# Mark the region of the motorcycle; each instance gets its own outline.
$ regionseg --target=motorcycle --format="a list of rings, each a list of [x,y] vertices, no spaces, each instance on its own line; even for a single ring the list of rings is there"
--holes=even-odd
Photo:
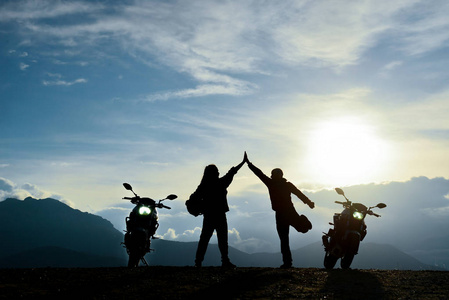
[[[373,208],[385,208],[387,204],[381,203],[369,208],[360,203],[352,203],[345,195],[342,189],[336,187],[335,191],[346,199],[346,202],[335,201],[335,203],[340,204],[345,208],[341,213],[335,213],[333,217],[333,223],[328,223],[334,226],[334,228],[330,228],[328,233],[323,232],[322,240],[325,250],[324,265],[326,269],[333,269],[337,261],[341,258],[341,269],[349,269],[354,257],[358,252],[359,246],[367,234],[365,220],[366,215],[371,215],[377,217],[381,216],[372,211]]]
[[[151,239],[155,239],[155,235],[156,231],[159,226],[157,208],[172,209],[161,202],[167,200],[173,200],[177,198],[177,196],[173,194],[169,195],[165,198],[157,201],[147,197],[140,197],[134,192],[130,184],[126,183],[122,183],[126,190],[130,190],[134,195],[134,197],[124,197],[125,200],[129,200],[136,205],[127,218],[126,216],[126,231],[123,243],[129,257],[128,263],[128,267],[138,267],[140,260],[144,265],[149,266],[144,257],[144,256],[151,251]]]

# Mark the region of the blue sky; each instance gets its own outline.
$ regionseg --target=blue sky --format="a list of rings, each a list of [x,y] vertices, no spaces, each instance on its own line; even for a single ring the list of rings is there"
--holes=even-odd
[[[267,173],[274,167],[282,167],[287,178],[310,196],[326,188],[376,183],[403,182],[419,176],[448,178],[449,124],[449,54],[449,3],[445,1],[268,1],[35,1],[2,1],[0,8],[0,127],[0,175],[3,187],[1,196],[56,197],[81,210],[96,213],[114,210],[122,218],[129,208],[119,200],[127,194],[120,183],[131,182],[139,194],[160,198],[174,192],[180,196],[169,216],[186,217],[183,202],[198,185],[205,165],[215,162],[222,173],[241,161],[245,149],[252,161]],[[238,212],[238,204],[233,199],[267,199],[265,188],[245,166],[237,175],[229,191],[229,200]],[[198,218],[183,227],[174,220],[168,228],[193,231],[200,223]],[[236,230],[243,232],[247,227],[235,225]],[[266,209],[256,205],[255,211]]]

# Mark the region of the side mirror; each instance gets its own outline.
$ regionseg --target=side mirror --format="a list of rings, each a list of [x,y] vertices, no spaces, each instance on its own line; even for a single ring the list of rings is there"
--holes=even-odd
[[[171,194],[167,196],[166,199],[171,200],[173,200],[177,198],[177,195]]]
[[[335,191],[340,195],[341,195],[345,196],[343,190],[340,188],[335,188]]]
[[[132,186],[131,185],[127,183],[123,183],[123,187],[124,186],[126,190],[128,190],[132,191]]]
[[[387,205],[383,203],[380,203],[375,206],[381,209],[387,207]]]

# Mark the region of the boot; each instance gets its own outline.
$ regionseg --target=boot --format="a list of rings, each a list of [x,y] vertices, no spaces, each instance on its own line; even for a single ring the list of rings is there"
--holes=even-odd
[[[232,268],[232,269],[236,268],[236,265],[232,264],[229,259],[223,259],[222,262],[222,267],[227,268]]]

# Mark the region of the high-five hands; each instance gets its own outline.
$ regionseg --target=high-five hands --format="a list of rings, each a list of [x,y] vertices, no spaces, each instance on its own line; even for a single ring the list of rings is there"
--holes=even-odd
[[[243,161],[247,163],[249,163],[248,157],[246,151],[244,153],[244,157]]]

